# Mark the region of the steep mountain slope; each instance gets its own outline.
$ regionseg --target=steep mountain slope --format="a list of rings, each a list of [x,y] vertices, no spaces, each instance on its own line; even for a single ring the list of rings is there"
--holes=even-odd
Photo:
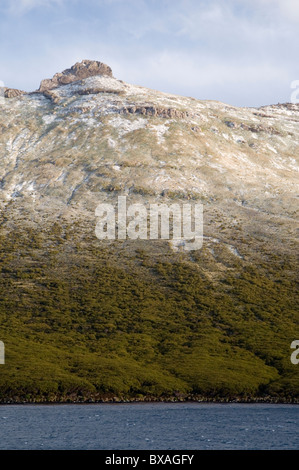
[[[298,395],[298,369],[290,361],[290,344],[298,335],[298,315],[296,300],[296,213],[298,200],[299,106],[290,104],[268,106],[258,109],[233,107],[217,102],[195,100],[130,85],[114,78],[109,67],[99,62],[84,61],[44,82],[36,93],[23,93],[7,88],[0,112],[0,253],[1,258],[0,337],[6,344],[6,366],[1,366],[0,395],[2,400],[54,400],[176,396],[180,399],[192,396],[221,399],[265,397],[283,400],[295,400]],[[95,235],[95,209],[100,202],[115,203],[118,195],[126,195],[129,202],[202,203],[204,207],[204,242],[201,250],[185,252],[166,240],[99,241]]]

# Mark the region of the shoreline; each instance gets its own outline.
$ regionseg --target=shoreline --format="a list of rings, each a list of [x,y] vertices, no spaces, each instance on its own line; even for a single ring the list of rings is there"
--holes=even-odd
[[[112,398],[107,398],[95,400],[92,399],[82,400],[71,399],[59,400],[6,400],[0,401],[0,406],[18,405],[22,406],[31,405],[57,406],[62,405],[120,405],[128,404],[129,405],[142,404],[155,404],[159,405],[166,404],[210,404],[208,405],[219,404],[227,405],[236,404],[243,404],[253,405],[257,404],[272,405],[299,405],[299,399],[295,398],[293,399],[289,399],[274,397],[260,397],[243,399],[239,398],[232,399],[220,398],[201,398],[179,399],[173,397],[171,398],[163,398],[145,397],[144,399],[132,398],[122,398],[114,397]]]

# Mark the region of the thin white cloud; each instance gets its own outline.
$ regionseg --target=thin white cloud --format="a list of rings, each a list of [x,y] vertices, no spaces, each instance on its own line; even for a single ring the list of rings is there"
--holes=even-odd
[[[9,14],[16,15],[21,15],[30,11],[36,8],[47,8],[53,6],[61,5],[64,1],[65,0],[10,0],[9,3],[8,8],[7,10]]]
[[[191,96],[201,99],[213,99],[237,105],[257,106],[281,101],[288,101],[290,92],[288,86],[289,82],[288,71],[280,67],[280,64],[267,64],[261,60],[251,61],[240,66],[236,61],[218,57],[217,62],[212,57],[202,56],[199,60],[195,52],[188,55],[165,50],[164,52],[153,54],[140,60],[138,70],[134,68],[133,59],[131,63],[129,57],[120,57],[115,60],[116,65],[115,76],[130,82],[171,93]]]
[[[282,16],[289,21],[296,23],[299,22],[299,0],[254,0],[254,5],[255,3],[257,8],[260,7],[266,9],[267,13],[274,18],[280,21],[282,20]]]

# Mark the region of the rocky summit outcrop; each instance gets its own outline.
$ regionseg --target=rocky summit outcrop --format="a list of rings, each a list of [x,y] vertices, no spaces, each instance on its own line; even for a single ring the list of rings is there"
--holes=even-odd
[[[101,62],[97,61],[87,60],[83,60],[82,62],[78,62],[70,68],[63,71],[63,72],[55,74],[52,79],[46,79],[42,80],[38,91],[42,93],[53,89],[61,85],[65,85],[77,81],[90,77],[99,75],[104,76],[113,77],[112,73],[112,69],[107,65]]]
[[[7,98],[13,98],[21,96],[27,93],[21,90],[16,89],[6,88],[4,92],[4,97]]]

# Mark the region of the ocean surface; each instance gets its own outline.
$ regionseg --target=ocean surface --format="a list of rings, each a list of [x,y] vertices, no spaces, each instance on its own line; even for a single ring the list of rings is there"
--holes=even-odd
[[[159,403],[151,404],[134,404],[57,405],[0,405],[0,449],[61,449],[146,450],[245,449],[299,449],[299,405],[249,404],[219,404],[183,403],[173,404]]]

